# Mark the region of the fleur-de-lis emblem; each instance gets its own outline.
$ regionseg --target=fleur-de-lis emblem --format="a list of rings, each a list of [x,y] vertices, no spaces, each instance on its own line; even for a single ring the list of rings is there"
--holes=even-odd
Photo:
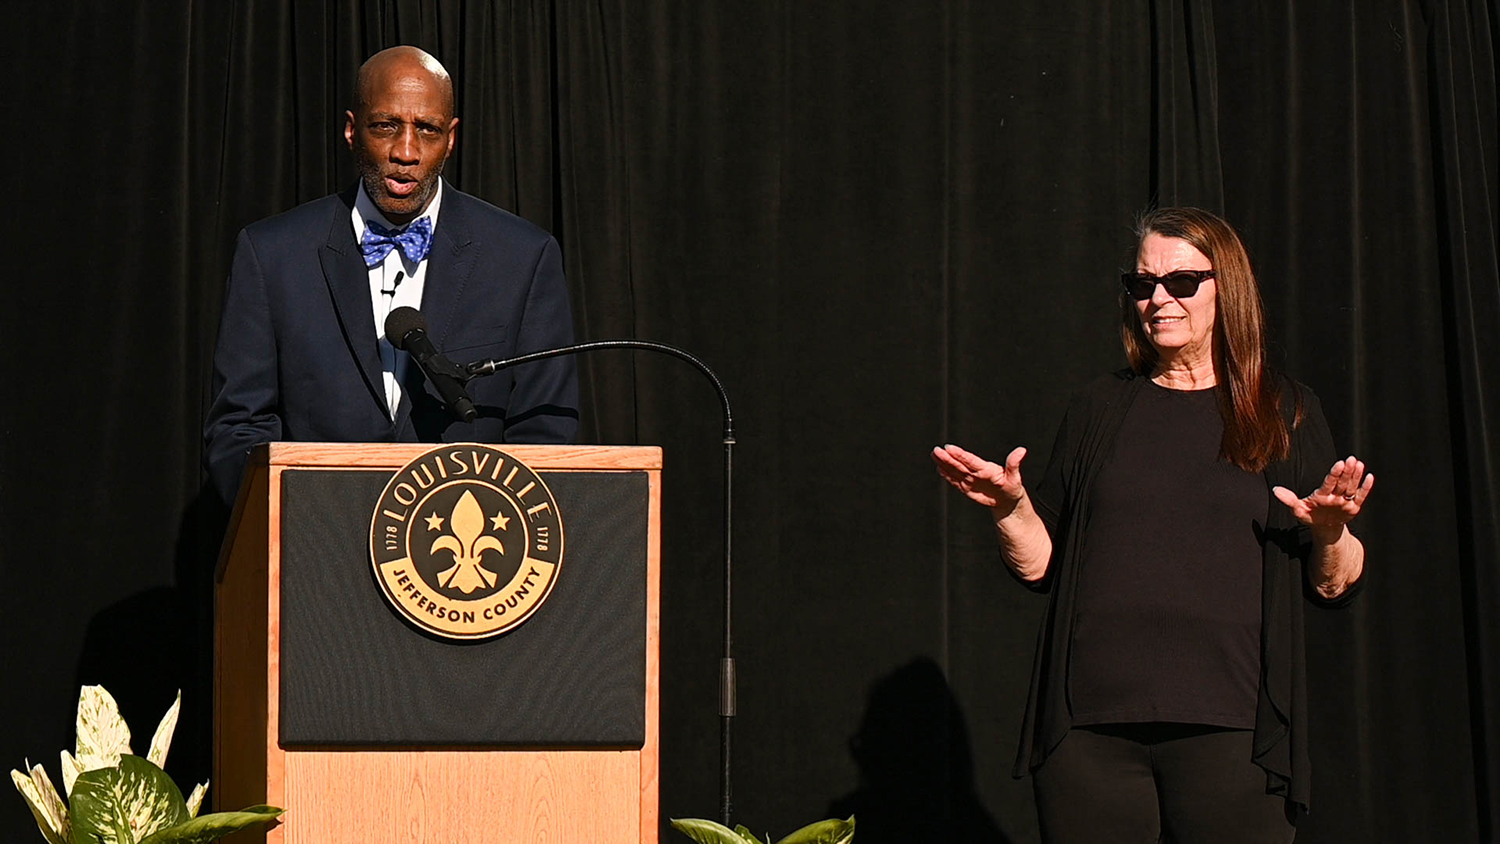
[[[444,588],[455,588],[467,595],[483,588],[493,588],[499,577],[479,564],[484,551],[491,550],[504,554],[504,548],[500,540],[483,532],[486,518],[477,500],[471,491],[465,491],[456,503],[449,518],[450,534],[444,534],[435,540],[429,553],[434,554],[442,550],[450,551],[455,565],[437,574],[439,581]]]

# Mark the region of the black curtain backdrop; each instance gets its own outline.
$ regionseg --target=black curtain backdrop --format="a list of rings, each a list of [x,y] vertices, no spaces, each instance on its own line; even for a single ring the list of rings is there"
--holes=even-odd
[[[684,346],[718,369],[737,407],[737,649],[742,684],[736,738],[736,820],[779,835],[826,813],[858,812],[861,842],[1036,840],[1029,783],[1008,777],[1042,603],[1000,571],[985,514],[940,485],[926,451],[950,440],[996,458],[1022,443],[1037,474],[1070,388],[1120,365],[1112,277],[1127,257],[1131,216],[1154,201],[1217,208],[1243,230],[1264,285],[1276,359],[1320,394],[1341,447],[1368,460],[1380,482],[1357,526],[1369,549],[1367,591],[1350,611],[1309,613],[1315,801],[1298,841],[1491,841],[1500,804],[1500,273],[1495,0],[1360,0],[1315,4],[1151,0],[802,3],[270,0],[12,5],[7,54],[20,75],[0,90],[8,147],[5,397],[0,403],[0,551],[4,681],[0,765],[42,761],[56,778],[80,682],[103,682],[116,693],[141,745],[180,687],[186,715],[168,768],[184,781],[207,773],[210,570],[218,519],[199,499],[199,430],[232,235],[245,224],[353,182],[340,131],[356,66],[377,48],[410,42],[435,53],[456,77],[461,123],[451,181],[552,231],[562,242],[580,338],[637,337]],[[586,440],[665,445],[662,817],[716,815],[720,421],[708,385],[680,363],[615,353],[583,362]],[[0,797],[0,831],[19,841],[35,835],[20,797]]]

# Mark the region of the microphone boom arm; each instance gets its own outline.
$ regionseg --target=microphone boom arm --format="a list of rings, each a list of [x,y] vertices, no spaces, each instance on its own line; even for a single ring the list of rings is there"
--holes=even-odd
[[[712,383],[721,404],[725,439],[731,441],[733,437],[733,420],[727,393],[719,379],[709,367],[691,353],[676,347],[655,342],[631,339],[617,339],[596,341],[535,352],[504,359],[473,362],[464,367],[467,372],[463,379],[464,383],[479,377],[489,375],[501,370],[540,360],[597,350],[612,349],[630,349],[655,351],[679,358],[694,366]]]
[[[737,680],[732,650],[732,479],[734,435],[732,414],[727,393],[715,373],[699,359],[686,351],[666,344],[630,339],[616,339],[590,342],[525,354],[506,359],[478,361],[459,368],[465,371],[459,377],[462,383],[505,369],[540,360],[598,350],[615,349],[644,350],[667,354],[690,363],[711,382],[721,403],[723,423],[724,466],[723,479],[723,653],[719,667],[719,711],[721,728],[720,821],[726,826],[730,824],[732,790],[731,783],[731,747],[732,719],[737,715]]]

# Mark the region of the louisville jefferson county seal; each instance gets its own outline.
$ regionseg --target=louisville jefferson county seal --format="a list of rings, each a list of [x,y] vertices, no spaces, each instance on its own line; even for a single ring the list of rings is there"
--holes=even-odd
[[[448,444],[424,454],[395,473],[377,502],[371,525],[371,556],[375,577],[389,603],[414,624],[441,637],[473,641],[497,636],[521,624],[544,603],[556,582],[563,555],[563,528],[555,499],[539,475],[509,454],[484,445]]]

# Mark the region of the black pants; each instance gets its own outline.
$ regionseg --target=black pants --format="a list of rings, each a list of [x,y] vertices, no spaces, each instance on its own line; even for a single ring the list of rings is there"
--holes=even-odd
[[[1252,731],[1179,724],[1126,724],[1077,727],[1070,731],[1033,777],[1043,840],[1055,844],[1093,844],[1097,842],[1196,844],[1209,841],[1215,844],[1291,842],[1295,835],[1294,817],[1282,797],[1266,794],[1265,772],[1251,761]]]

